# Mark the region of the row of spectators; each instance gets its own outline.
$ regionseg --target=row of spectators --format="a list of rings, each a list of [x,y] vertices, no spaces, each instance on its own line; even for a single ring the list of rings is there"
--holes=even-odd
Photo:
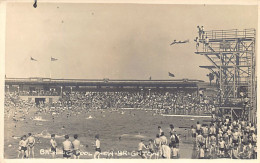
[[[89,92],[85,93],[81,92],[64,92],[62,97],[59,101],[51,103],[51,107],[81,107],[87,109],[89,108],[94,109],[120,108],[134,108],[157,109],[162,110],[166,113],[181,114],[202,114],[206,113],[210,114],[214,108],[212,99],[205,99],[202,103],[199,98],[199,97],[194,94],[192,94],[181,92],[149,92],[149,94],[145,94],[141,92]]]
[[[121,108],[137,108],[152,109],[157,110],[161,113],[172,114],[188,114],[197,115],[210,114],[215,111],[214,104],[214,100],[203,96],[203,102],[200,97],[195,94],[180,92],[151,92],[147,93],[141,92],[69,92],[63,92],[59,100],[51,103],[45,103],[43,100],[38,103],[38,108],[43,108],[47,107],[55,110],[62,109],[76,110],[101,109],[105,109],[112,108],[116,109]],[[19,97],[22,93],[6,93],[5,105],[19,105],[19,107],[23,107],[24,104],[29,104],[31,105],[35,102],[22,101]]]

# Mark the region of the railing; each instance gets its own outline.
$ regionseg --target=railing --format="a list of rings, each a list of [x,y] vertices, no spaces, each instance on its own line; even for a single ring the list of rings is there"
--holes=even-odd
[[[254,29],[246,29],[242,30],[232,29],[230,30],[217,30],[205,31],[204,34],[204,39],[206,36],[210,39],[218,39],[235,38],[255,38],[256,34],[256,30]]]

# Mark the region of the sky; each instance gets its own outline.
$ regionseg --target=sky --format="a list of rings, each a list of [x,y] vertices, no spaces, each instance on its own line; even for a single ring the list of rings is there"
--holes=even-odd
[[[7,77],[45,77],[69,79],[101,79],[105,78],[114,79],[149,79],[150,75],[153,79],[159,80],[162,79],[178,79],[187,78],[192,79],[209,80],[206,76],[209,71],[198,67],[202,65],[211,65],[209,61],[203,56],[195,54],[196,49],[194,39],[198,36],[197,25],[204,26],[205,30],[215,30],[257,28],[257,6],[219,5],[184,5],[132,4],[94,4],[44,3],[38,4],[38,8],[33,8],[31,3],[8,3],[6,10],[6,56],[5,69]],[[190,39],[189,43],[185,44],[170,46],[170,43],[174,40],[183,40]],[[175,78],[169,78],[168,72],[175,74]],[[51,62],[51,57],[58,59],[57,61]],[[30,57],[34,58],[38,61],[31,61]]]

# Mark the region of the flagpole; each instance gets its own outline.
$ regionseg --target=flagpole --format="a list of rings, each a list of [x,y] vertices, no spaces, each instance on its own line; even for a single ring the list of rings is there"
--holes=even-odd
[[[52,76],[52,74],[51,76],[52,70],[52,60],[50,60],[50,80]],[[52,58],[52,57],[51,56],[51,58]]]
[[[32,61],[30,57],[29,63],[30,62],[29,66],[30,70],[29,78],[33,77],[32,76],[32,62],[31,64]]]

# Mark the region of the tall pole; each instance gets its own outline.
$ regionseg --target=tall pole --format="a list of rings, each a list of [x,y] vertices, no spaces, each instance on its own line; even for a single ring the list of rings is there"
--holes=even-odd
[[[233,83],[234,81],[233,85],[234,89],[233,87],[233,97],[236,98],[237,97],[236,90],[236,65],[234,65],[234,70]]]
[[[52,77],[52,61],[50,61],[50,80]]]

